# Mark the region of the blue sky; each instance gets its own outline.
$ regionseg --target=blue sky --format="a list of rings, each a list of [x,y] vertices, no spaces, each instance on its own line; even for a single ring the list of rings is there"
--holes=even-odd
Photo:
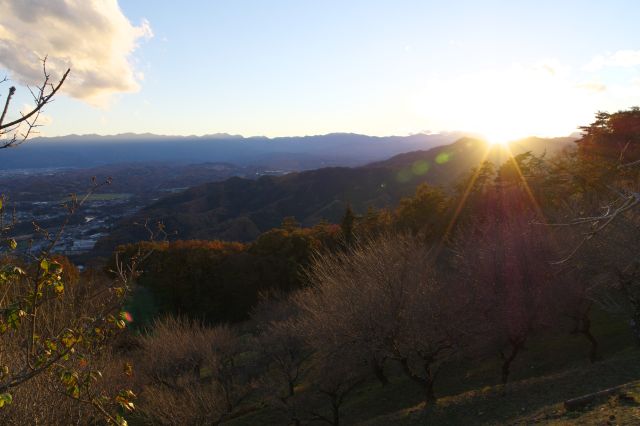
[[[202,134],[222,132],[272,136],[351,132],[380,135],[453,130],[476,131],[498,139],[532,135],[568,134],[578,126],[589,122],[597,110],[616,110],[640,104],[640,34],[637,30],[640,6],[636,1],[499,1],[325,0],[239,0],[217,1],[119,0],[121,11],[134,28],[147,21],[153,36],[139,37],[127,57],[135,79],[121,94],[116,89],[100,102],[89,102],[81,96],[62,96],[45,111],[51,119],[43,130],[45,134],[147,132],[166,134]]]

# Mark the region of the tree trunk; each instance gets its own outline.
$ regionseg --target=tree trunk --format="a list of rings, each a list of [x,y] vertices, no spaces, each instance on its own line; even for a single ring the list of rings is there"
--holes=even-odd
[[[424,386],[425,396],[425,403],[427,407],[434,405],[437,401],[434,390],[434,382],[432,379],[428,378],[425,382]]]
[[[288,398],[290,398],[294,396],[295,392],[295,384],[293,381],[289,381],[288,384],[288,392],[289,390]]]
[[[372,368],[375,375],[379,382],[381,383],[382,387],[386,387],[389,383],[389,381],[387,377],[384,372],[384,360],[380,362],[376,361],[378,360],[373,359],[372,362]]]
[[[582,319],[582,326],[579,332],[584,335],[589,341],[591,346],[589,356],[590,362],[592,363],[596,362],[599,358],[598,349],[598,342],[591,332],[591,322],[589,316],[588,318],[588,313],[585,313]]]
[[[339,404],[336,400],[332,403],[333,415],[333,426],[339,426],[340,422]]]
[[[631,328],[637,344],[640,345],[640,306],[634,306],[634,314],[631,321],[630,322]]]
[[[431,373],[431,363],[425,362],[424,366],[425,376],[424,378],[417,375],[412,371],[408,364],[408,360],[405,358],[401,358],[400,362],[404,372],[410,379],[417,383],[423,388],[425,400],[426,407],[429,407],[437,402],[434,390],[434,379]]]
[[[510,368],[512,363],[515,359],[522,348],[524,344],[524,339],[509,339],[509,343],[511,348],[510,355],[506,356],[502,353],[501,353],[503,361],[502,366],[502,372],[501,377],[502,383],[504,386],[508,382],[508,378],[510,374]]]

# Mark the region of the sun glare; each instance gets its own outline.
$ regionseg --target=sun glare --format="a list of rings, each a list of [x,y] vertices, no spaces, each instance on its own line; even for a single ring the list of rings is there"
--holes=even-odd
[[[492,131],[486,130],[480,133],[490,146],[501,146],[506,147],[509,143],[527,136],[527,130],[524,129],[520,131],[516,128],[509,128],[508,123],[504,123],[504,128],[498,128]]]
[[[480,71],[443,78],[433,78],[427,82],[416,98],[416,112],[435,128],[454,129],[462,129],[482,136],[493,145],[497,144],[501,145],[530,136],[549,137],[567,135],[576,129],[572,123],[581,122],[586,110],[590,115],[591,107],[582,90],[578,89],[561,66],[541,65],[515,65],[510,68]]]
[[[543,123],[531,118],[536,114],[520,104],[513,103],[514,108],[510,109],[498,102],[488,102],[487,107],[497,112],[496,116],[488,114],[485,116],[483,121],[474,123],[476,126],[476,131],[492,146],[498,145],[505,147],[510,143],[531,136],[553,136],[563,133],[558,133],[553,130],[553,126],[548,127]]]
[[[490,136],[486,136],[483,138],[487,141],[488,145],[492,147],[495,146],[507,147],[509,143],[512,141],[501,137]]]

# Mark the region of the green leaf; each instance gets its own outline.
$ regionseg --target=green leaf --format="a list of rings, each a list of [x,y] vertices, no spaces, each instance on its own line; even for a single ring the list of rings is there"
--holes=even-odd
[[[13,399],[12,400],[12,395],[8,393],[2,393],[4,394],[0,394],[0,408],[4,407],[4,406],[12,403]]]
[[[61,273],[63,268],[61,264],[60,263],[56,261],[52,261],[49,265],[50,269],[53,274],[59,274]]]
[[[71,332],[67,332],[62,338],[61,340],[63,344],[66,348],[70,348],[71,347],[75,344],[81,340],[75,336]]]
[[[48,350],[55,351],[57,350],[57,344],[54,342],[50,340],[48,340],[45,342],[45,346]]]
[[[212,368],[206,366],[202,366],[199,371],[200,378],[203,379],[211,377],[213,375],[213,371]]]
[[[78,380],[78,373],[76,372],[66,371],[64,372],[63,372],[60,378],[62,383],[70,388],[77,384]]]
[[[72,385],[74,386],[70,386],[67,390],[69,394],[70,395],[74,398],[76,399],[79,398],[80,394],[80,390],[78,385]]]
[[[40,268],[46,271],[50,270],[49,269],[49,262],[45,259],[43,258],[40,263]]]
[[[7,318],[7,322],[10,327],[17,330],[19,326],[21,321],[21,316],[22,318],[25,314],[23,310],[18,309],[13,309],[8,313]]]

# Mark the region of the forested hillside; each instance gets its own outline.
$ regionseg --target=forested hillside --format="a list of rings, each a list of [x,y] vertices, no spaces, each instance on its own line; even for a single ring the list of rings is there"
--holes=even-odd
[[[477,139],[463,138],[453,144],[422,151],[401,154],[387,160],[356,168],[327,168],[291,174],[279,177],[267,176],[254,180],[236,178],[203,185],[165,198],[145,208],[119,225],[96,245],[97,253],[107,253],[119,244],[146,238],[146,231],[138,224],[162,222],[171,239],[219,239],[235,241],[251,241],[261,233],[279,225],[285,216],[293,216],[305,226],[312,226],[324,219],[335,224],[340,218],[348,204],[358,213],[365,213],[368,207],[380,208],[394,206],[403,197],[413,194],[418,184],[427,183],[448,188],[465,173],[486,159],[501,165],[510,155],[503,147],[496,146],[487,152],[486,142]],[[532,138],[512,144],[510,150],[515,155],[530,151],[538,155],[550,155],[572,147],[572,138],[543,139]]]

